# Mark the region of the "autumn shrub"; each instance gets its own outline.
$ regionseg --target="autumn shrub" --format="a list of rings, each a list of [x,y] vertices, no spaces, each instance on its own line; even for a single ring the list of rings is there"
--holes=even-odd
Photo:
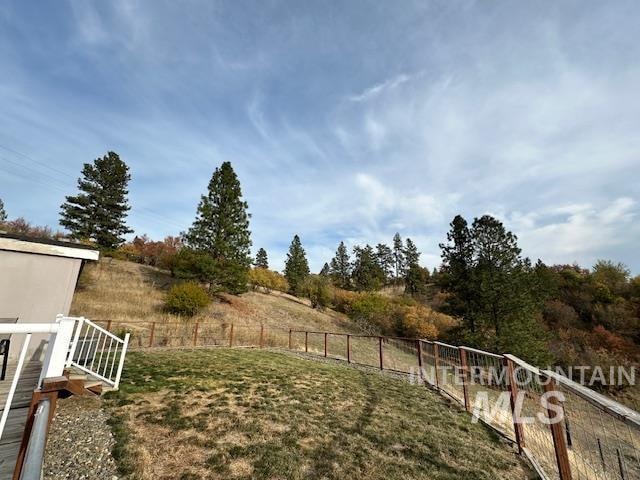
[[[196,282],[192,281],[188,281],[173,285],[168,292],[165,302],[165,308],[168,312],[180,315],[189,316],[195,315],[209,304],[210,298],[206,290]]]
[[[273,290],[277,291],[286,292],[288,291],[289,287],[287,280],[283,275],[277,272],[264,268],[257,267],[250,270],[248,274],[248,282],[254,289],[258,287],[264,288],[269,292]]]

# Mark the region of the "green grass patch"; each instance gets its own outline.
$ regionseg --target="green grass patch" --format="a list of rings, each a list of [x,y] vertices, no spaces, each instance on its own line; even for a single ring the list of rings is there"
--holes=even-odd
[[[107,396],[117,443],[114,452],[122,474],[130,478],[293,479],[520,479],[532,476],[515,452],[490,430],[471,421],[470,417],[426,388],[397,379],[336,364],[312,361],[276,352],[219,348],[182,351],[130,352],[120,391]]]

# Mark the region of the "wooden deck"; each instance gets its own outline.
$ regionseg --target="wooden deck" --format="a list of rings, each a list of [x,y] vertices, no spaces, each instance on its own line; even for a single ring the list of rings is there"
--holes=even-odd
[[[36,387],[42,366],[41,362],[30,362],[24,366],[14,397],[6,426],[0,442],[0,479],[10,479],[15,465],[16,458],[20,444],[29,406],[33,392]],[[8,364],[6,379],[0,383],[0,413],[2,413],[10,385],[15,373],[16,364]]]

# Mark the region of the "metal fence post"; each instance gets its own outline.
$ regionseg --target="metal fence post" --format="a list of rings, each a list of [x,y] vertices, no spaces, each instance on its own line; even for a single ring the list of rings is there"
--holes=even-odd
[[[417,349],[418,363],[418,367],[419,371],[418,375],[421,380],[423,379],[423,368],[422,353],[421,340],[419,339],[417,340],[416,341]]]
[[[324,335],[324,357],[327,357],[327,332],[325,332]]]
[[[433,344],[434,356],[434,363],[435,381],[435,385],[438,390],[440,388],[439,383],[439,371],[438,373],[439,365],[439,351],[438,344],[434,342]]]
[[[348,363],[351,363],[350,346],[350,340],[351,336],[348,334],[346,335],[347,341],[347,359]]]
[[[548,410],[548,416],[551,422],[549,426],[551,430],[558,470],[560,480],[571,480],[572,477],[566,442],[561,422],[555,421],[559,413],[550,407],[551,405],[560,406],[560,402],[555,395],[549,395],[547,399],[549,405]],[[547,393],[556,391],[555,381],[551,378],[545,377],[544,391]]]
[[[261,324],[260,329],[260,333],[259,348],[263,348],[264,346],[264,326],[265,325]]]
[[[512,361],[508,357],[503,357],[503,364],[507,371],[507,380],[510,393],[510,403],[514,429],[517,444],[520,453],[523,453],[523,448],[525,447],[524,432],[522,424],[519,420],[520,413],[516,409],[518,393],[518,388]]]
[[[384,369],[383,354],[383,337],[379,337],[379,357],[380,369],[382,370]]]
[[[234,332],[234,324],[232,323],[230,327],[229,345],[229,347],[231,347],[233,346]]]
[[[467,352],[463,347],[459,347],[458,350],[459,354],[462,373],[462,382],[464,403],[465,409],[470,412],[471,410],[471,406],[469,400],[468,384],[469,376],[469,372],[467,360]]]
[[[152,322],[150,333],[149,342],[149,347],[152,347],[154,342],[154,339],[156,322]]]
[[[309,352],[308,351],[308,333],[309,332],[305,331],[305,353]]]
[[[292,350],[292,329],[289,329],[289,333],[288,346],[289,350]]]

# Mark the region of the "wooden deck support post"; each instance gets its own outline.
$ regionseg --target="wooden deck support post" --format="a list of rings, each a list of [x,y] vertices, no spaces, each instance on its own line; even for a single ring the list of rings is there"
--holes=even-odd
[[[152,322],[150,333],[149,342],[149,347],[152,347],[154,342],[155,330],[156,322]]]
[[[385,369],[384,368],[383,353],[383,337],[379,337],[379,365],[381,370]]]
[[[507,379],[510,395],[510,403],[513,422],[514,430],[519,451],[522,455],[525,446],[524,431],[522,423],[518,421],[521,412],[516,411],[518,392],[517,380],[515,376],[515,372],[512,361],[508,358],[504,356],[503,360],[503,364],[506,369]]]
[[[107,321],[107,323],[106,330],[110,332],[111,330],[112,325],[112,321],[111,319]]]
[[[462,375],[462,381],[464,404],[465,410],[471,413],[471,405],[469,399],[469,372],[467,356],[467,351],[462,347],[458,348],[459,353]]]
[[[548,416],[551,422],[549,426],[551,430],[558,470],[560,480],[571,480],[572,478],[570,463],[568,455],[567,446],[561,422],[554,422],[558,414],[555,410],[549,407],[548,410]],[[555,381],[551,378],[547,378],[544,387],[545,393],[556,392],[556,386]],[[561,406],[558,398],[554,395],[550,395],[547,400],[550,405],[554,405]]]

